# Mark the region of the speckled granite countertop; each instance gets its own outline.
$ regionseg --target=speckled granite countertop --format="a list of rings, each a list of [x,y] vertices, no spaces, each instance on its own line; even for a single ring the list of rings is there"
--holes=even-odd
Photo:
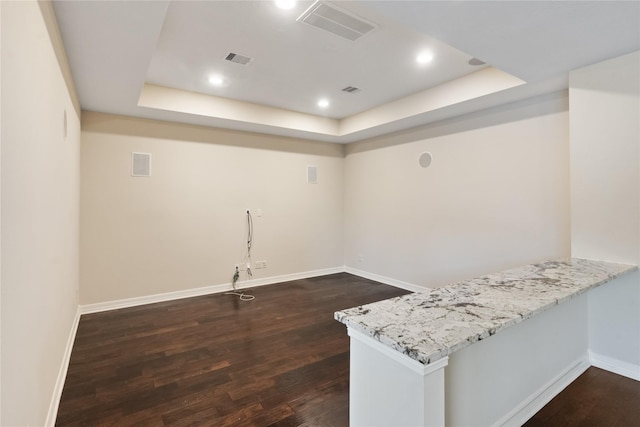
[[[498,332],[628,272],[637,270],[637,266],[578,259],[571,259],[530,265],[457,283],[441,288],[432,289],[336,312],[334,316],[336,320],[425,365],[436,361],[475,342],[486,338]]]

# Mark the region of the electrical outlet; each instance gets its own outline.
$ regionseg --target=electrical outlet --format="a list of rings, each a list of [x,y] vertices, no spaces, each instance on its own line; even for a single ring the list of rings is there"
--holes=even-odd
[[[266,268],[266,261],[263,260],[259,260],[254,262],[255,266],[255,269],[259,269]]]
[[[246,265],[244,264],[235,264],[235,268],[239,270],[237,271],[245,271],[246,269]]]

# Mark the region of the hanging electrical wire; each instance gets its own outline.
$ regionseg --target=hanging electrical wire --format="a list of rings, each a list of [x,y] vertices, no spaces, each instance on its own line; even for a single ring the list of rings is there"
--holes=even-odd
[[[247,210],[247,255],[245,260],[246,264],[246,270],[247,280],[252,278],[251,266],[252,264],[251,255],[251,250],[253,242],[253,222],[251,214],[249,210]],[[237,283],[240,277],[239,267],[236,265],[232,281],[232,285],[233,291],[225,293],[225,295],[233,295],[238,296],[241,301],[250,301],[256,298],[252,295],[237,289]]]
[[[252,273],[251,269],[252,263],[251,254],[251,250],[253,242],[253,223],[251,214],[249,210],[247,210],[247,262],[246,266],[247,270],[247,275],[248,279],[252,279]]]

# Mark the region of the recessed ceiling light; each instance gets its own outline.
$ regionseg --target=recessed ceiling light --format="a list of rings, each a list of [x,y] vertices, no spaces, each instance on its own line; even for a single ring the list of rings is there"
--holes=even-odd
[[[213,75],[209,77],[209,83],[215,86],[222,86],[224,82],[224,80],[222,76],[217,75]]]
[[[296,4],[296,0],[275,0],[275,3],[277,7],[284,10],[288,10],[292,9],[295,5]]]
[[[419,54],[416,58],[416,62],[419,64],[426,64],[431,62],[434,58],[434,56],[432,52],[428,51],[424,51]]]
[[[329,101],[326,99],[320,99],[317,104],[320,108],[325,108],[329,106]]]

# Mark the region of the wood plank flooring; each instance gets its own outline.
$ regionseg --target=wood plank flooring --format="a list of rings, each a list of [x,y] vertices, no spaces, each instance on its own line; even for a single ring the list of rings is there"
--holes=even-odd
[[[344,326],[333,320],[333,311],[408,293],[401,290],[344,273],[256,288],[254,292],[257,300],[242,303],[234,296],[218,294],[82,316],[79,326],[59,409],[56,426],[138,425],[145,426],[183,425],[232,426],[348,426],[349,341]],[[590,368],[524,425],[527,427],[552,426],[640,426],[640,383],[596,368]]]
[[[347,426],[348,417],[349,341],[344,326],[333,320],[333,313],[337,310],[405,294],[402,290],[343,273],[253,289],[256,300],[242,303],[236,297],[219,294],[86,315],[81,318],[58,413],[57,426],[135,425],[280,426]]]
[[[599,426],[614,427],[633,427],[640,426],[640,382],[593,367],[591,367],[553,399],[526,423],[523,427]]]

